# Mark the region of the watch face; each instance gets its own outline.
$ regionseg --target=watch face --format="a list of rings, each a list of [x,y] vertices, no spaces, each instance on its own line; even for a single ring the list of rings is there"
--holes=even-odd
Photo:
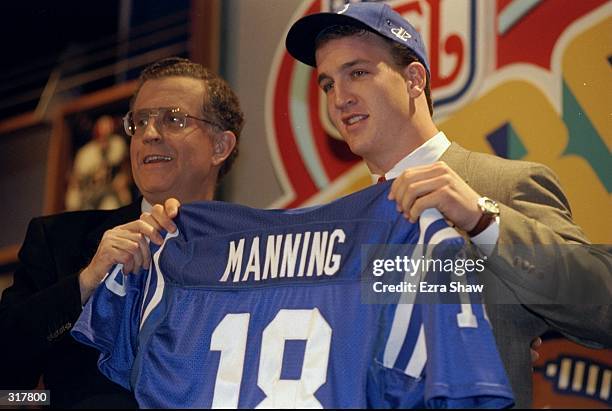
[[[499,214],[499,208],[496,202],[486,197],[482,197],[479,201],[479,205],[480,205],[483,212],[496,215]]]
[[[494,213],[497,211],[497,207],[493,204],[487,201],[486,203],[485,201],[485,206],[486,210],[490,213]]]

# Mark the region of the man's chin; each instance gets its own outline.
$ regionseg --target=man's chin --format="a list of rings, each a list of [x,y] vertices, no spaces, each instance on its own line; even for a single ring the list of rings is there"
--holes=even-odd
[[[151,186],[147,187],[142,187],[140,190],[144,197],[152,204],[163,204],[165,200],[171,197],[177,197],[171,191],[169,187],[161,186]]]
[[[348,144],[350,151],[354,154],[362,158],[367,157],[368,149],[367,145],[362,142],[356,141],[355,139],[348,143]]]

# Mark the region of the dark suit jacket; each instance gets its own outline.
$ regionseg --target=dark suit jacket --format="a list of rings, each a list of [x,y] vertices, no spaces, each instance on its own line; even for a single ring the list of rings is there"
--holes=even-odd
[[[532,340],[550,330],[561,332],[570,339],[591,347],[612,347],[612,306],[601,301],[612,301],[612,271],[610,254],[590,245],[581,229],[572,221],[569,203],[552,171],[541,164],[508,160],[485,154],[467,151],[454,142],[441,158],[467,182],[475,191],[500,203],[500,233],[497,246],[488,262],[489,274],[485,279],[486,287],[493,287],[497,292],[485,296],[487,311],[495,334],[498,347],[510,379],[519,407],[530,407],[532,399],[532,374],[529,348]],[[581,295],[583,304],[567,304]],[[584,301],[598,301],[598,305],[586,305]]]
[[[14,284],[4,291],[0,304],[0,389],[30,389],[36,386],[42,373],[45,387],[49,389],[52,407],[95,406],[137,407],[130,393],[106,379],[97,369],[98,352],[94,349],[78,343],[68,333],[82,311],[78,278],[78,274],[91,260],[105,231],[119,225],[138,219],[140,214],[140,200],[130,205],[113,211],[91,211],[73,212],[33,219],[29,225],[25,240],[19,254],[19,264],[14,275]]]

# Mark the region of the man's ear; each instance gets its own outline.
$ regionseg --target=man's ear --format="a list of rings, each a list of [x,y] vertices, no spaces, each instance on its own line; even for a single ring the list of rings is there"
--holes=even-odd
[[[219,165],[223,163],[230,155],[233,151],[236,145],[236,135],[231,131],[227,130],[222,132],[215,134],[213,138],[213,154],[212,159],[214,165]]]
[[[416,98],[420,96],[424,91],[426,87],[427,79],[427,73],[425,67],[421,63],[417,62],[413,62],[408,65],[403,69],[403,73],[407,81],[408,92],[411,98]]]

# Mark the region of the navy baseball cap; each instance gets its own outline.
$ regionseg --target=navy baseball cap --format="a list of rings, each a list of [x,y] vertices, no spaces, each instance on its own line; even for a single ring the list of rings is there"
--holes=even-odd
[[[412,25],[388,5],[380,2],[366,2],[362,3],[350,3],[337,13],[324,12],[308,15],[295,22],[290,29],[286,38],[286,48],[293,57],[305,64],[316,68],[315,51],[315,43],[318,36],[323,30],[332,26],[343,25],[350,25],[369,29],[382,36],[405,46],[413,51],[428,71],[430,71],[425,48],[421,36]]]

